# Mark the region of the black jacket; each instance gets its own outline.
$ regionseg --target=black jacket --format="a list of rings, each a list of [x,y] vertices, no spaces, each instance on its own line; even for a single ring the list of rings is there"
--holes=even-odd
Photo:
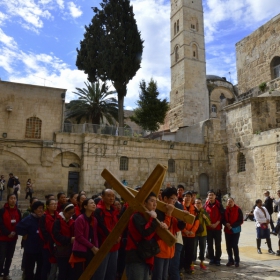
[[[270,196],[266,197],[266,198],[263,205],[267,210],[270,215],[273,213],[273,199],[269,198],[271,197]]]

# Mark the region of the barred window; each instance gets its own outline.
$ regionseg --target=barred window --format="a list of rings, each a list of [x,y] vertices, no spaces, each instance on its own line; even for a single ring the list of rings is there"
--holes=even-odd
[[[27,138],[31,138],[40,139],[41,137],[41,130],[42,122],[39,118],[35,117],[31,117],[26,120],[26,132],[25,137]]]
[[[121,157],[120,160],[120,170],[128,170],[128,157]]]
[[[171,159],[169,159],[168,162],[168,172],[173,173],[175,172],[175,160]]]
[[[244,154],[243,153],[239,153],[238,156],[238,172],[242,172],[246,171],[246,159]]]

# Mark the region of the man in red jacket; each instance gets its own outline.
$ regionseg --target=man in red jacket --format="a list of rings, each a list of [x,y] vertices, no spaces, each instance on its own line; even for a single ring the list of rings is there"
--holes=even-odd
[[[101,246],[107,237],[116,225],[118,221],[118,211],[114,208],[115,197],[115,193],[111,189],[107,189],[102,192],[102,200],[98,204],[96,209],[94,213],[95,218],[97,219],[98,225],[97,229],[98,233],[98,237],[100,246]],[[94,275],[95,279],[102,280],[115,280],[117,271],[117,264],[118,252],[120,245],[120,236],[117,242],[111,249],[97,270]]]
[[[209,215],[211,221],[211,225],[207,226],[207,238],[208,252],[210,261],[209,264],[211,265],[215,265],[220,266],[220,262],[222,253],[221,248],[222,226],[222,218],[224,210],[223,206],[218,202],[220,201],[216,200],[216,196],[213,190],[209,190],[207,194],[208,194],[207,200],[204,206],[204,208],[207,212]],[[215,253],[214,255],[213,239],[215,242]]]

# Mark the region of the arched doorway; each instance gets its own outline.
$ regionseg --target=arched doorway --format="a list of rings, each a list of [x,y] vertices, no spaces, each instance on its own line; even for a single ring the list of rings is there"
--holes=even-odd
[[[207,195],[208,190],[209,192],[209,179],[207,174],[203,173],[201,175],[200,173],[199,180],[199,189],[200,197],[206,197]]]

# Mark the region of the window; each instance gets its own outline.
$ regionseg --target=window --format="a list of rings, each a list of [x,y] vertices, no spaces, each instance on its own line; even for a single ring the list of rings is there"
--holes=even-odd
[[[196,44],[193,44],[192,46],[192,50],[193,58],[197,59],[198,57],[198,49]]]
[[[175,61],[176,63],[179,59],[179,48],[180,47],[176,46],[175,51]]]
[[[217,113],[217,106],[213,104],[211,108],[212,113]]]
[[[277,78],[280,77],[280,57],[274,57],[271,62],[271,76],[272,76],[271,78],[272,80]]]
[[[196,17],[192,17],[191,20],[191,29],[194,31],[198,31],[198,21]]]
[[[191,24],[191,29],[194,29],[195,31],[195,25],[193,24]]]
[[[179,20],[177,20],[177,34],[179,31]]]
[[[168,162],[168,172],[173,173],[175,172],[175,160],[171,159],[169,159]]]
[[[175,36],[177,31],[176,22],[174,24],[174,36]]]
[[[244,154],[243,153],[239,153],[238,156],[238,172],[242,172],[246,171],[246,159]]]
[[[126,157],[121,157],[120,160],[120,170],[128,170],[128,158]]]
[[[26,130],[25,137],[27,138],[31,138],[40,139],[41,137],[41,130],[42,122],[39,118],[35,117],[31,117],[26,120]]]

